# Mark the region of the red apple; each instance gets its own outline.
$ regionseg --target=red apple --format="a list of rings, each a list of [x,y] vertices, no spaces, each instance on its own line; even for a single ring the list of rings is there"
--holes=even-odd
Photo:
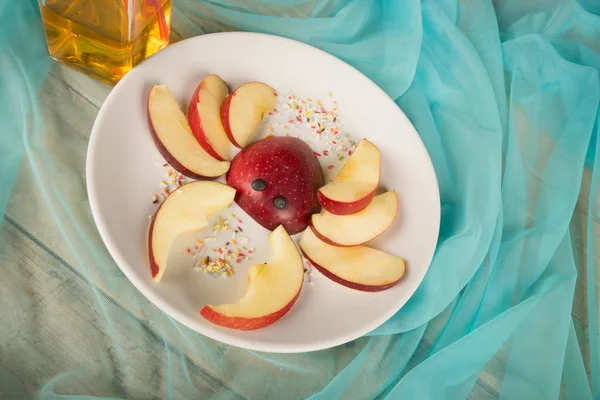
[[[187,119],[167,87],[162,85],[154,85],[150,92],[148,100],[148,119],[150,130],[154,143],[161,154],[172,167],[182,174],[194,179],[209,178],[214,178],[225,174],[229,168],[230,163],[226,161],[220,161],[209,155],[198,142],[192,132]]]
[[[167,267],[168,254],[174,241],[183,233],[202,230],[208,225],[207,217],[213,216],[232,205],[236,190],[224,184],[210,181],[197,181],[182,186],[167,197],[155,212],[151,220],[148,237],[148,246],[150,269],[154,280],[160,281]]]
[[[257,141],[240,151],[234,158],[226,178],[227,184],[236,189],[236,203],[263,227],[272,230],[281,224],[292,235],[306,229],[312,214],[319,212],[320,208],[316,195],[317,189],[323,185],[323,171],[312,149],[302,140],[291,137],[273,137]]]
[[[265,114],[273,110],[276,104],[277,96],[276,91],[269,86],[261,82],[249,82],[241,86],[227,97],[221,106],[221,118],[224,129],[229,139],[233,145],[242,148],[251,142],[255,135],[258,127]]]
[[[310,227],[318,238],[331,245],[344,247],[360,245],[372,240],[387,230],[396,218],[398,211],[398,200],[396,192],[393,190],[377,196],[376,196],[368,207],[355,214],[347,215],[336,215],[323,210],[321,214],[312,214]]]
[[[318,198],[323,208],[333,214],[342,215],[354,214],[362,210],[368,206],[374,198],[380,178],[380,154],[378,148],[373,144],[364,138],[358,144],[353,154],[333,180],[319,190]]]
[[[195,91],[189,104],[188,117],[191,130],[200,144],[208,154],[220,161],[224,161],[229,159],[230,147],[230,142],[223,127],[220,116],[220,109],[223,102],[230,92],[224,81],[218,75],[209,75],[201,82]]]
[[[293,241],[281,225],[269,235],[270,245],[274,253],[272,262],[262,264],[256,264],[251,266],[248,273],[248,286],[245,294],[238,302],[218,306],[206,305],[201,309],[200,314],[213,324],[228,328],[242,330],[253,330],[262,328],[272,324],[285,315],[292,307],[298,298],[302,287],[304,276],[304,269],[301,257]]]
[[[305,256],[315,267],[319,271],[328,278],[335,282],[353,289],[368,292],[381,291],[393,287],[405,274],[405,261],[401,258],[367,246],[341,247],[332,246],[320,240],[311,229],[306,229],[299,244]]]

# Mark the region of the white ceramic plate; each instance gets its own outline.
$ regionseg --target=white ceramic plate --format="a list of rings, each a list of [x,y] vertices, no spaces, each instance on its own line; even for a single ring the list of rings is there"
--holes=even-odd
[[[95,222],[111,255],[131,282],[153,303],[172,317],[200,333],[222,342],[249,349],[273,352],[299,352],[319,350],[346,343],[373,330],[393,315],[407,302],[422,280],[433,256],[438,236],[440,217],[439,192],[431,160],[417,132],[396,104],[372,81],[342,61],[316,48],[284,38],[252,33],[221,33],[197,37],[177,43],[156,54],[131,71],[112,91],[100,110],[92,131],[87,158],[88,194]],[[150,198],[160,187],[159,181],[165,178],[165,170],[156,160],[162,160],[151,139],[147,124],[146,107],[148,93],[153,84],[166,84],[185,109],[196,85],[209,73],[217,73],[233,88],[252,80],[266,82],[281,93],[291,90],[300,97],[327,99],[332,91],[345,127],[357,140],[365,136],[380,148],[382,155],[382,187],[398,191],[400,210],[394,226],[370,245],[407,259],[407,272],[399,284],[384,292],[370,293],[355,291],[332,282],[314,270],[311,283],[306,279],[299,299],[290,312],[276,323],[264,329],[246,332],[231,330],[212,325],[200,316],[199,310],[206,303],[234,302],[246,289],[248,263],[237,265],[235,275],[227,280],[192,271],[193,260],[184,252],[185,242],[171,256],[169,262],[177,272],[157,283],[152,281],[148,265],[146,243],[149,216],[156,208]],[[235,206],[231,210],[244,218],[244,230],[257,252],[252,262],[268,262],[267,232]]]

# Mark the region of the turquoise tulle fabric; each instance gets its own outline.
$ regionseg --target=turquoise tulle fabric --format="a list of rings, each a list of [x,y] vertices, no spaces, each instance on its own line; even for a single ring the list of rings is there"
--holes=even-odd
[[[91,119],[79,124],[65,122],[87,112],[96,113],[99,103],[79,93],[61,91],[46,75],[50,66],[36,2],[26,0],[0,2],[0,210],[4,215],[0,239],[0,389],[1,398],[78,399],[464,399],[600,399],[600,371],[597,249],[600,214],[596,198],[600,174],[600,2],[593,0],[329,0],[174,0],[173,30],[183,37],[224,30],[246,30],[285,36],[322,48],[363,71],[392,97],[412,121],[431,155],[440,185],[442,220],[437,252],[426,278],[406,306],[374,332],[349,344],[321,352],[292,355],[267,354],[242,350],[212,341],[176,323],[145,300],[121,274],[104,247],[93,224],[85,191],[84,160]],[[30,254],[13,238],[19,235],[41,250]],[[33,264],[40,268],[23,273],[23,266]],[[578,206],[584,218],[571,218]],[[576,292],[585,304],[573,305]]]

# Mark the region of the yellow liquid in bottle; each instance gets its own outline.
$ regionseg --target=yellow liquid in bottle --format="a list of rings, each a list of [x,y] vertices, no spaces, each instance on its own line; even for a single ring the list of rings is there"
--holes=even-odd
[[[114,85],[133,67],[168,44],[171,12],[171,0],[48,0],[44,5],[39,1],[50,55],[55,59],[103,82]]]

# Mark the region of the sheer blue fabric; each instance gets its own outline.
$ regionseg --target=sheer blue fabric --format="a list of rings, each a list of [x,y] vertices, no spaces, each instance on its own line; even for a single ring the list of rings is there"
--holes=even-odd
[[[320,1],[296,0],[175,0],[173,29],[184,37],[228,29],[262,32],[293,38],[326,50],[361,70],[389,94],[413,122],[431,155],[440,185],[442,218],[438,248],[425,280],[406,306],[371,334],[347,345],[313,354],[285,355],[255,353],[222,345],[180,326],[148,303],[118,272],[99,239],[90,216],[83,183],[60,183],[60,176],[83,174],[83,163],[57,162],[69,152],[52,145],[46,134],[37,97],[50,63],[34,1],[3,2],[0,7],[0,164],[2,183],[0,209],[3,213],[18,167],[32,169],[34,182],[72,259],[65,259],[65,279],[76,274],[82,281],[66,300],[43,291],[1,287],[6,307],[0,307],[0,318],[10,320],[9,308],[28,314],[37,312],[27,296],[38,296],[64,310],[94,313],[94,326],[79,327],[91,340],[55,343],[50,331],[57,322],[47,321],[40,332],[42,357],[53,365],[52,370],[35,370],[20,380],[0,373],[0,393],[49,399],[128,398],[178,398],[445,399],[497,397],[503,399],[600,399],[600,352],[598,348],[598,272],[594,270],[599,216],[596,197],[600,175],[600,145],[597,140],[600,123],[600,3],[589,0],[487,0],[342,0]],[[586,326],[581,326],[571,317],[576,290],[587,293]],[[0,365],[16,358],[9,349],[19,341],[0,328]],[[2,267],[17,268],[18,252],[0,246]],[[580,197],[586,202],[587,221],[572,221]],[[578,251],[573,230],[576,223],[583,227],[585,251]],[[62,352],[67,348],[82,357],[65,357]],[[153,337],[138,344],[131,337]],[[40,362],[29,355],[24,364]],[[42,88],[40,96],[48,96],[51,90]]]

